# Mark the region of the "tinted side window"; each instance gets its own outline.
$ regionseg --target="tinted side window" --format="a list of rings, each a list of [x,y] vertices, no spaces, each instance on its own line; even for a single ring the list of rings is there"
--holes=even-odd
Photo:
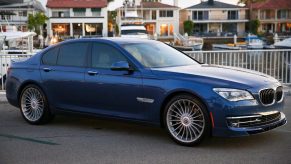
[[[43,64],[48,65],[56,65],[58,53],[59,48],[54,48],[50,50],[49,50],[43,55],[42,60]]]
[[[93,44],[92,55],[92,67],[97,68],[103,68],[107,69],[111,68],[112,64],[113,64],[120,61],[127,61],[127,60],[120,51],[111,46],[106,44],[101,44],[95,43]]]
[[[67,44],[60,47],[59,53],[58,60],[57,64],[63,66],[74,66],[79,67],[84,66],[85,61],[86,59],[86,55],[88,48],[89,43],[70,43],[72,44]]]

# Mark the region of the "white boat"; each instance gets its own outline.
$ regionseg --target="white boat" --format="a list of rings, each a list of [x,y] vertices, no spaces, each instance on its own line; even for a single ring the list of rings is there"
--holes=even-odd
[[[37,50],[33,49],[33,37],[37,34],[33,32],[25,32],[10,30],[12,31],[4,32],[0,32],[0,64],[1,62],[0,71],[0,85],[4,84],[7,70],[10,65],[12,60],[18,59],[29,56],[34,54],[41,50]],[[8,43],[7,45],[5,44]]]
[[[238,46],[232,46],[225,44],[213,44],[212,46],[214,50],[219,49],[234,50],[239,50],[242,48]]]
[[[249,35],[246,39],[246,44],[248,49],[263,49],[264,47],[264,42],[255,35]]]
[[[273,45],[277,48],[285,48],[290,49],[291,47],[291,38],[287,38],[289,39],[286,39],[282,41],[277,42]]]
[[[24,54],[31,53],[29,54],[34,53],[33,42],[33,37],[37,35],[36,34],[35,32],[27,32],[17,31],[17,30],[13,28],[9,28],[12,29],[7,31],[8,32],[0,32],[1,44],[1,54],[10,54],[13,52],[15,52],[17,54],[21,53]],[[5,46],[5,42],[9,44]]]
[[[188,40],[188,46],[192,47],[193,50],[202,50],[203,46],[204,43],[203,38],[193,37],[189,37]]]
[[[121,28],[121,37],[124,38],[132,38],[145,39],[149,39],[149,37],[147,33],[146,28],[145,29],[144,25],[140,24],[129,24],[125,25],[122,25]]]
[[[203,38],[193,37],[192,36],[188,37],[186,34],[186,36],[182,36],[182,35],[178,33],[174,33],[174,43],[178,43],[177,42],[185,48],[191,48],[193,51],[198,50],[202,50],[204,43],[204,42]],[[176,44],[175,46],[177,46]]]
[[[26,32],[17,31],[13,32],[2,32],[0,33],[0,37],[5,38],[6,41],[14,40],[23,38],[27,38],[31,36],[36,36],[36,33],[34,32]]]

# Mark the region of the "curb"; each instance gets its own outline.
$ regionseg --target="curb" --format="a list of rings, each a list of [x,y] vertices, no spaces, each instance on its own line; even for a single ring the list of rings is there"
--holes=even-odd
[[[9,102],[7,100],[5,91],[0,91],[0,103],[4,103]]]

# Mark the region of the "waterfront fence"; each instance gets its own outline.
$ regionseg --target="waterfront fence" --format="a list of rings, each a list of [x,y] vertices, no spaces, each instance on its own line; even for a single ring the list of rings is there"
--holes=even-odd
[[[12,61],[13,63],[13,60],[23,60],[31,57],[33,55],[31,54],[0,54],[0,90],[5,90],[5,86],[6,74],[8,69],[11,64]]]
[[[236,50],[214,51],[198,51],[184,52],[188,55],[193,58],[202,63],[216,65],[236,67],[257,71],[271,76],[275,78],[284,84],[291,84],[291,49],[284,50],[278,49],[273,49],[271,50]]]
[[[281,83],[291,85],[291,49],[283,50],[274,49],[272,50],[237,50],[215,51],[189,51],[185,53],[191,57],[202,63],[216,65],[236,67],[252,70],[267,74],[279,80]],[[18,59],[24,59],[28,58],[32,56],[31,54],[0,54],[0,90],[5,90],[4,82],[6,78],[6,74],[9,67],[12,61]]]

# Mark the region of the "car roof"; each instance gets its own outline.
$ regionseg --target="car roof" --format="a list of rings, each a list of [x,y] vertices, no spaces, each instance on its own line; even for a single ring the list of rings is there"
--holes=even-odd
[[[107,41],[116,43],[120,45],[122,44],[126,44],[143,43],[156,42],[158,41],[144,39],[130,38],[113,37],[107,38],[108,37],[104,37],[102,38],[88,38],[76,39],[68,40],[61,43],[65,43],[73,42],[84,41],[101,41],[105,42]]]

